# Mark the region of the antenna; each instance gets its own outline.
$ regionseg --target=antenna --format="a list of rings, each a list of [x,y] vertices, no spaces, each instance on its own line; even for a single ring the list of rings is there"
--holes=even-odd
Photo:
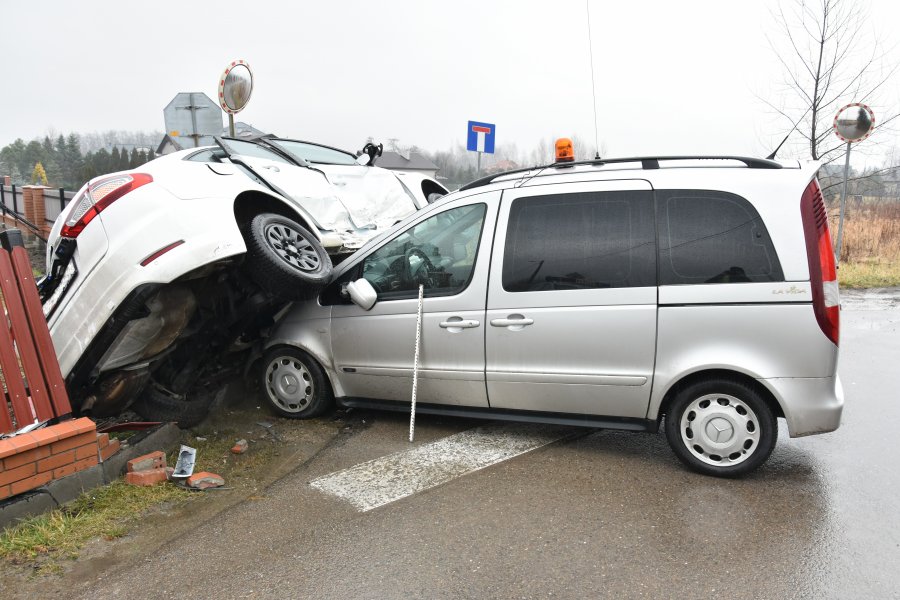
[[[599,148],[599,140],[598,125],[596,105],[596,96],[595,81],[593,57],[592,44],[590,15],[589,4],[589,0],[585,0],[585,4],[587,13],[587,25],[589,42],[589,46],[591,73],[594,118],[595,130],[595,160],[600,159]]]
[[[766,157],[769,160],[774,160],[777,153],[783,145],[787,140],[790,135],[797,127],[802,119],[808,114],[812,107],[811,104],[804,113],[793,125],[793,126],[782,141],[770,155]]]

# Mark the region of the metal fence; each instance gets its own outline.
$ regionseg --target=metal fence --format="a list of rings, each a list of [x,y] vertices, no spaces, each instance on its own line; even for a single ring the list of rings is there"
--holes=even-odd
[[[45,188],[43,197],[45,206],[45,223],[31,223],[27,221],[25,215],[23,186],[14,184],[9,186],[0,185],[0,210],[3,216],[25,225],[32,229],[39,229],[53,224],[58,216],[77,193],[73,191],[68,191],[63,188]]]

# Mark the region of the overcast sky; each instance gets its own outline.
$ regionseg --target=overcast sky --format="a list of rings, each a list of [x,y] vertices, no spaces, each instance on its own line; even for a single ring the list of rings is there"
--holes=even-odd
[[[594,140],[587,19],[584,0],[491,2],[487,0],[278,2],[169,2],[0,0],[3,82],[0,86],[0,147],[19,137],[29,140],[52,129],[61,133],[109,130],[164,130],[163,109],[178,91],[201,91],[215,99],[218,77],[229,60],[244,58],[256,75],[252,100],[238,118],[268,132],[355,149],[369,136],[435,150],[463,142],[468,119],[497,123],[497,143],[513,143],[528,151],[541,139],[575,135]],[[590,0],[600,142],[609,155],[716,153],[764,155],[778,142],[785,127],[758,97],[776,99],[783,74],[765,37],[778,34],[770,12],[776,0],[735,2],[685,0],[614,2]],[[872,0],[873,26],[890,46],[897,45],[900,1]],[[887,95],[896,107],[899,94],[896,84]]]

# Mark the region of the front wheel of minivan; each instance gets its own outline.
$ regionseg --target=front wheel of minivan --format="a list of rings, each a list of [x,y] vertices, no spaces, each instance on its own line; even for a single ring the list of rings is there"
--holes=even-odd
[[[759,392],[741,382],[722,379],[694,383],[679,391],[666,411],[665,430],[669,444],[678,458],[692,469],[703,474],[722,477],[738,477],[755,470],[768,458],[777,441],[777,420]]]
[[[333,405],[333,395],[328,379],[316,361],[306,353],[296,348],[285,346],[272,349],[265,356],[262,362],[262,384],[263,392],[271,407],[276,413],[283,417],[303,419],[317,416],[323,413]]]

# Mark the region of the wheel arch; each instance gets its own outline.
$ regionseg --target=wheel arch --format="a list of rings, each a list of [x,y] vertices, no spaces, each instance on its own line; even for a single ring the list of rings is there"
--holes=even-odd
[[[684,375],[673,383],[665,392],[655,415],[648,415],[648,418],[654,418],[660,423],[674,399],[680,391],[691,385],[699,382],[720,379],[735,381],[744,384],[758,392],[776,418],[785,416],[782,406],[773,392],[759,380],[747,374],[734,370],[718,368],[714,369],[706,369],[693,372]]]
[[[241,193],[236,197],[233,206],[234,216],[240,230],[245,239],[247,227],[254,216],[263,213],[273,213],[294,220],[303,226],[321,241],[321,235],[314,219],[305,211],[298,207],[290,205],[278,198],[258,191],[250,190]]]

